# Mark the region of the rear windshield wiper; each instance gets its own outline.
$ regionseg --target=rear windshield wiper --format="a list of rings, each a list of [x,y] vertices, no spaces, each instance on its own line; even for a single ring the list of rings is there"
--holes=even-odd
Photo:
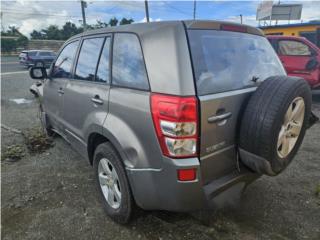
[[[259,77],[255,76],[253,76],[251,80],[252,82],[257,83],[258,83]]]

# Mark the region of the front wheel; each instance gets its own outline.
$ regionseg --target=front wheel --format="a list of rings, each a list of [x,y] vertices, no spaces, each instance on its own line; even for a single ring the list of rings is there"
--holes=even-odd
[[[93,165],[95,174],[96,184],[101,197],[102,203],[107,215],[115,221],[124,224],[129,222],[134,204],[129,184],[122,161],[119,155],[110,143],[106,142],[101,144],[96,148],[95,152]]]

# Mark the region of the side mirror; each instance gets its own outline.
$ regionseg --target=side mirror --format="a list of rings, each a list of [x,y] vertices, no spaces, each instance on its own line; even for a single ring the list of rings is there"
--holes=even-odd
[[[38,79],[42,80],[46,78],[47,78],[47,73],[45,68],[43,67],[31,67],[29,71],[29,73],[30,77],[34,79]]]
[[[315,69],[316,69],[317,65],[318,67],[319,61],[318,63],[317,59],[313,58],[307,62],[306,66],[306,70],[311,71]]]

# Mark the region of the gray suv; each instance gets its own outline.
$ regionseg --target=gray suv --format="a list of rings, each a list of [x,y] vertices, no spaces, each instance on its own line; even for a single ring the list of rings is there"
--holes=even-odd
[[[65,43],[48,73],[43,68],[33,67],[30,71],[31,78],[42,79],[32,91],[41,101],[42,121],[48,134],[57,133],[67,140],[93,166],[103,205],[108,215],[117,222],[123,223],[127,222],[136,206],[146,210],[160,209],[174,211],[188,211],[215,207],[219,203],[228,201],[243,191],[246,186],[263,174],[273,176],[282,172],[294,157],[303,139],[310,118],[311,94],[308,84],[302,79],[287,77],[285,71],[272,47],[259,29],[248,26],[216,21],[172,21],[129,25],[89,31],[71,38]]]

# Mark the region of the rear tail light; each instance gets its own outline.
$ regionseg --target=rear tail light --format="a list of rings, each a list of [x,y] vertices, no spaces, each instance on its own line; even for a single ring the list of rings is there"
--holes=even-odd
[[[196,180],[196,169],[194,168],[192,169],[181,169],[177,170],[178,180],[181,181],[192,181]]]
[[[198,134],[198,110],[196,97],[181,97],[158,94],[151,94],[151,109],[155,128],[162,152],[165,156],[176,158],[180,158],[197,156]]]

